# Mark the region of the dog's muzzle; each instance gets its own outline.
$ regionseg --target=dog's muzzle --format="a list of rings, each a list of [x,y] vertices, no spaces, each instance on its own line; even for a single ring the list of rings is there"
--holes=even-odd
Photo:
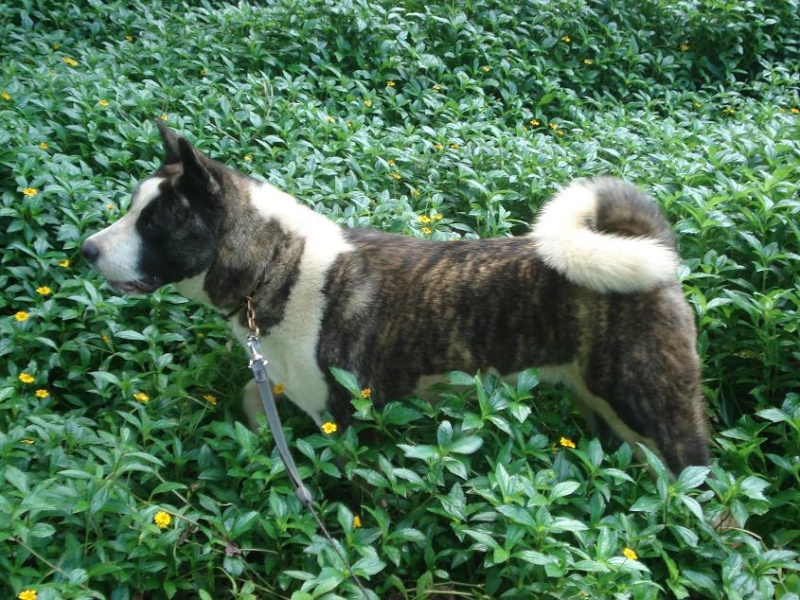
[[[121,292],[128,294],[142,294],[149,293],[154,291],[163,285],[161,278],[155,276],[151,276],[128,281],[122,281],[109,279],[108,283],[114,288]],[[100,246],[88,238],[81,246],[81,251],[86,260],[96,267],[97,263],[101,256],[102,252]]]

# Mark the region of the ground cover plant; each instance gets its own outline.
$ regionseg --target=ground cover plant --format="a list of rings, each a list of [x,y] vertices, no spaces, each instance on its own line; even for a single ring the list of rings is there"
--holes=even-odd
[[[264,177],[340,223],[442,240],[522,234],[540,203],[572,178],[608,174],[634,181],[658,201],[674,226],[684,261],[679,273],[697,316],[713,440],[713,464],[668,479],[656,457],[639,464],[628,447],[605,447],[589,433],[565,396],[526,371],[512,387],[480,374],[458,372],[440,404],[393,403],[378,411],[348,373],[338,377],[352,391],[356,425],[323,433],[286,401],[280,407],[295,456],[326,524],[373,598],[799,598],[800,536],[800,194],[800,7],[796,0],[728,2],[722,0],[385,2],[318,0],[259,3],[58,2],[14,0],[0,5],[0,289],[0,598],[358,598],[354,582],[295,497],[267,431],[255,436],[237,420],[236,399],[248,376],[244,353],[228,346],[228,331],[216,313],[186,302],[167,287],[147,298],[119,298],[80,260],[79,242],[123,213],[134,184],[157,166],[161,157],[154,117],[183,132],[204,151],[242,171]],[[739,527],[715,527],[729,515]]]

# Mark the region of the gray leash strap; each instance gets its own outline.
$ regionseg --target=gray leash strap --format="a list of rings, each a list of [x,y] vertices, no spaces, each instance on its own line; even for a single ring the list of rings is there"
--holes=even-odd
[[[275,401],[270,388],[266,368],[266,362],[259,352],[260,341],[255,335],[249,334],[247,340],[247,345],[251,358],[249,365],[254,375],[270,429],[272,433],[277,448],[288,475],[294,485],[296,494],[305,507],[313,511],[313,499],[309,491],[303,483],[287,444],[277,410]]]
[[[297,495],[301,502],[310,512],[316,521],[319,527],[365,598],[371,598],[358,577],[355,573],[341,550],[336,544],[313,506],[313,499],[309,491],[303,483],[291,454],[283,432],[274,397],[270,388],[266,367],[266,359],[259,353],[260,345],[260,340],[258,336],[258,329],[255,325],[251,298],[247,298],[249,333],[247,337],[246,344],[250,357],[249,366],[253,372],[271,432],[282,461],[293,484]]]

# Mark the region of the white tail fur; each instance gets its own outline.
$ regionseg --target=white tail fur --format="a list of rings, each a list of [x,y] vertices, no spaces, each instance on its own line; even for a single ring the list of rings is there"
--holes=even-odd
[[[590,224],[597,222],[598,198],[597,188],[590,183],[573,183],[549,201],[539,213],[530,235],[535,239],[538,252],[545,263],[576,284],[605,293],[615,292],[626,293],[645,291],[675,277],[678,259],[675,251],[658,239],[642,236],[635,237],[593,230]],[[628,212],[636,208],[629,205],[624,197],[620,196],[621,212]],[[615,195],[611,204],[611,212],[617,199]]]

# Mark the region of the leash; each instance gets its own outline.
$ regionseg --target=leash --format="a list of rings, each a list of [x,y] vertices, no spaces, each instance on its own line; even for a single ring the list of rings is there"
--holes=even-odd
[[[249,367],[253,372],[270,429],[280,456],[295,490],[297,496],[301,502],[310,512],[316,521],[320,529],[346,568],[365,598],[370,599],[370,596],[348,562],[341,549],[337,546],[313,505],[313,499],[309,490],[303,483],[288,446],[277,410],[275,400],[270,387],[266,367],[267,361],[259,352],[261,344],[259,328],[256,324],[252,298],[247,295],[245,303],[247,324],[249,330],[246,340],[246,346],[250,356]]]

